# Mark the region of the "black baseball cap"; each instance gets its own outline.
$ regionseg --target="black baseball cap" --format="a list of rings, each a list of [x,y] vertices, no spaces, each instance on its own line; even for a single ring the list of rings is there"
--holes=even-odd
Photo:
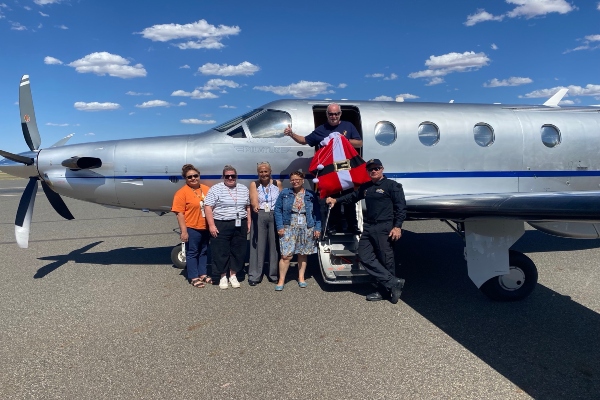
[[[371,166],[379,166],[383,167],[383,166],[382,162],[378,159],[371,159],[366,162],[366,167],[368,168]]]

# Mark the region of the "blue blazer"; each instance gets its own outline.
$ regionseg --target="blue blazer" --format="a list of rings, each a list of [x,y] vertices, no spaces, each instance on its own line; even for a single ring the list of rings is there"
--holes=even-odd
[[[291,220],[292,208],[295,198],[295,194],[292,188],[285,188],[279,195],[274,207],[274,217],[277,230],[283,229],[285,225],[291,225]],[[306,212],[306,222],[308,229],[313,227],[317,230],[321,230],[321,217],[319,201],[316,195],[313,191],[305,189],[304,200]]]

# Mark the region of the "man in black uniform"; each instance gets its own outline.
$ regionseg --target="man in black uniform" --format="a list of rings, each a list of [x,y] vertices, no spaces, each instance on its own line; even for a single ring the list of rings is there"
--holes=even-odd
[[[379,301],[389,294],[391,303],[397,304],[404,284],[404,279],[400,279],[395,276],[395,267],[394,254],[391,241],[397,241],[401,236],[401,230],[402,224],[406,217],[406,203],[402,185],[385,177],[383,173],[384,167],[379,159],[370,159],[366,164],[371,181],[360,186],[358,190],[336,199],[329,197],[325,200],[330,207],[337,203],[353,203],[365,198],[366,204],[366,217],[364,221],[364,231],[360,239],[358,247],[358,253],[360,260],[366,269],[385,290],[379,290],[366,296],[367,301]]]

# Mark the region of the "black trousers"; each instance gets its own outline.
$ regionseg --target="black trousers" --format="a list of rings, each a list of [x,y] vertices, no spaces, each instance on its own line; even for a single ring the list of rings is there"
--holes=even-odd
[[[230,270],[237,272],[243,269],[246,256],[247,242],[247,218],[241,220],[241,227],[235,227],[235,220],[215,220],[215,225],[219,232],[216,238],[211,238],[211,252],[213,264],[213,274],[218,275],[228,272]]]
[[[393,243],[389,237],[389,233],[393,227],[392,221],[373,224],[363,223],[363,231],[358,246],[358,253],[360,260],[369,274],[375,278],[377,282],[389,290],[396,285],[395,266],[394,253],[392,245]]]

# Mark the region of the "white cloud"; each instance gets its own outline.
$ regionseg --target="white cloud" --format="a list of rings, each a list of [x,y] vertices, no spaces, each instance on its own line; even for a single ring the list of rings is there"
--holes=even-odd
[[[193,99],[210,99],[217,98],[219,97],[211,92],[204,92],[197,89],[196,89],[192,92],[188,92],[181,90],[177,90],[172,93],[171,96],[176,96],[189,97]]]
[[[495,87],[518,86],[531,83],[534,81],[532,79],[525,77],[512,77],[503,80],[499,80],[496,78],[494,78],[487,83],[484,83],[483,87]]]
[[[472,26],[478,23],[486,21],[502,21],[505,16],[495,16],[489,13],[482,9],[478,9],[475,14],[469,15],[466,22],[463,24],[467,26]]]
[[[53,57],[49,56],[48,56],[44,58],[44,63],[48,65],[62,65],[63,63],[62,61]]]
[[[253,89],[270,92],[283,96],[290,95],[299,98],[304,98],[313,97],[320,94],[334,93],[334,91],[328,89],[331,85],[324,82],[320,82],[300,81],[300,82],[288,85],[289,86],[257,86]]]
[[[345,83],[341,83],[336,87],[343,89],[347,87],[348,85]]]
[[[190,69],[190,66],[186,64],[187,65],[184,65],[178,68],[183,69]]]
[[[376,97],[370,100],[371,101],[394,101],[394,98],[385,95],[381,95],[381,96]]]
[[[11,30],[22,31],[27,29],[26,27],[17,22],[12,22],[11,26]]]
[[[597,35],[591,35],[585,36],[585,39],[591,42],[600,41],[600,34],[595,34]]]
[[[242,30],[237,26],[230,26],[220,25],[217,27],[208,23],[205,19],[196,22],[182,25],[178,24],[168,24],[156,25],[144,29],[140,34],[145,38],[155,41],[165,42],[173,40],[184,39],[193,39],[188,41],[173,44],[181,49],[198,49],[202,48],[211,49],[219,49],[225,46],[221,42],[223,39],[231,35],[237,35]]]
[[[425,85],[428,86],[432,86],[440,84],[445,82],[443,78],[439,77],[434,77],[429,80],[429,82]]]
[[[398,77],[398,75],[394,73],[391,73],[390,76],[386,77],[384,77],[384,80],[396,80]]]
[[[120,104],[115,103],[105,102],[106,103],[92,102],[88,103],[82,102],[77,102],[73,104],[77,110],[84,111],[111,111],[116,110],[121,108]]]
[[[381,78],[385,75],[381,73],[375,73],[373,74],[369,74],[365,75],[365,77],[370,78]]]
[[[68,30],[69,28],[64,25],[58,25],[60,26],[55,26],[59,29],[64,30]]]
[[[567,96],[600,96],[600,85],[589,84],[584,87],[573,85],[568,86],[565,88],[569,89]],[[532,98],[541,98],[550,97],[556,93],[559,90],[566,87],[561,86],[552,88],[537,90],[526,94],[519,97]]]
[[[600,12],[600,1],[597,5],[597,10],[599,10]]]
[[[260,70],[260,67],[254,65],[249,62],[245,61],[236,66],[224,64],[223,65],[211,63],[204,64],[197,71],[205,75],[231,76],[242,75],[249,76]]]
[[[208,120],[190,119],[183,119],[179,122],[186,124],[214,124],[217,122],[214,120]]]
[[[67,123],[63,123],[61,124],[48,122],[48,123],[44,124],[47,126],[51,126],[64,127],[69,126],[71,125]]]
[[[578,8],[569,3],[565,0],[506,0],[506,3],[516,5],[514,9],[502,15],[495,16],[482,9],[478,9],[475,14],[469,15],[465,24],[467,26],[472,26],[478,23],[488,21],[502,21],[505,17],[514,18],[522,17],[529,19],[536,17],[543,16],[550,13],[566,14]]]
[[[28,6],[24,6],[23,8],[28,11],[31,11],[32,9],[32,8]]]
[[[40,11],[39,10],[39,14],[44,17],[49,17],[49,15],[44,13]]]
[[[399,94],[395,97],[402,97],[404,99],[418,99],[419,97],[419,96],[407,93],[403,93],[405,94]]]
[[[222,105],[223,106],[219,106],[219,108],[231,109],[235,109],[237,108],[236,106]]]
[[[492,43],[490,47],[494,50],[497,50],[498,48],[498,46],[494,43]]]
[[[164,107],[170,107],[174,105],[170,103],[162,100],[150,100],[152,101],[145,102],[141,104],[135,105],[135,107],[140,108],[145,108]]]
[[[88,133],[83,135],[86,136],[95,136],[95,133],[91,132]]]
[[[590,35],[586,36],[582,39],[576,39],[584,42],[584,44],[575,48],[564,51],[563,54],[565,54],[576,51],[585,50],[594,50],[600,48],[600,43],[593,43],[596,42],[600,42],[600,35],[596,34],[594,35]]]
[[[470,51],[471,52],[458,53],[454,52],[438,56],[432,56],[424,63],[429,69],[412,73],[408,75],[411,78],[425,78],[430,79],[428,86],[444,82],[440,77],[456,72],[467,72],[477,70],[484,66],[487,66],[490,60],[485,53],[477,53]]]
[[[34,3],[39,5],[56,4],[61,2],[63,0],[34,0]]]
[[[182,107],[180,106],[185,106],[188,104],[184,102],[180,102],[176,105]]]
[[[124,93],[127,95],[136,96],[148,96],[152,95],[152,93],[148,93],[128,91],[128,92]]]
[[[220,89],[221,87],[238,88],[241,86],[236,82],[229,80],[215,79],[211,79],[202,87],[197,88],[197,89],[205,91],[211,91]]]
[[[553,13],[565,14],[577,9],[565,0],[506,0],[507,3],[517,5],[516,8],[506,14],[509,18],[524,17],[528,19]]]
[[[81,59],[72,62],[68,65],[75,68],[78,73],[93,73],[102,76],[107,75],[127,79],[125,78],[145,77],[147,73],[142,64],[138,64],[131,66],[129,61],[118,55],[114,55],[107,52],[96,52],[88,55]]]

